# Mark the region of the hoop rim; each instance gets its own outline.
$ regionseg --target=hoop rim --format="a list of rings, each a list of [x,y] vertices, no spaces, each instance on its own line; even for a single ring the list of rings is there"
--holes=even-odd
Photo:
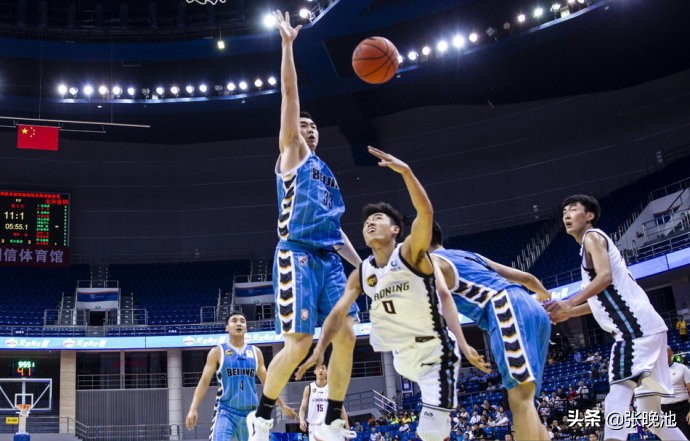
[[[23,412],[25,412],[29,410],[33,407],[32,405],[28,403],[23,403],[25,404],[18,404],[16,405],[17,409]]]

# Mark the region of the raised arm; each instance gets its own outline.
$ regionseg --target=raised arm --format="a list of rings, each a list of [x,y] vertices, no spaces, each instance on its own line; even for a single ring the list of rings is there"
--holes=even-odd
[[[279,146],[281,154],[281,171],[286,171],[295,167],[304,156],[308,154],[309,148],[305,140],[300,134],[300,107],[297,78],[294,60],[293,43],[302,26],[299,25],[293,28],[290,23],[290,19],[288,11],[283,15],[279,10],[272,13],[276,20],[276,25],[280,32],[282,40],[281,83],[281,94],[282,98],[281,109],[281,125],[279,137]]]
[[[208,390],[210,382],[220,363],[220,349],[216,346],[209,351],[201,377],[193,395],[193,399],[186,417],[186,426],[188,430],[192,430],[196,426],[198,419],[198,407]]]
[[[300,380],[306,371],[311,367],[317,363],[322,363],[325,350],[342,327],[351,323],[347,318],[350,308],[362,291],[360,281],[360,269],[356,268],[349,276],[343,296],[340,298],[323,323],[321,333],[318,342],[314,348],[311,356],[300,366],[295,374],[295,379]]]
[[[380,159],[379,166],[390,168],[402,176],[416,212],[415,220],[413,221],[410,234],[403,243],[402,254],[406,261],[425,274],[431,274],[433,270],[431,263],[427,256],[427,252],[431,241],[433,220],[433,207],[423,187],[407,164],[392,155],[370,146],[368,152]]]
[[[531,274],[511,267],[494,262],[482,256],[488,265],[497,273],[511,282],[517,283],[525,287],[531,291],[537,293],[537,300],[541,302],[546,301],[551,299],[551,295],[538,278]]]

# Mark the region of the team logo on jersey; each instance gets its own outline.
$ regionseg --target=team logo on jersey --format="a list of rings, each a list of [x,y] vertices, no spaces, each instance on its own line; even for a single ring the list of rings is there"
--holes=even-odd
[[[254,355],[253,350],[249,349],[247,350],[246,350],[245,354],[247,358],[254,358]]]
[[[225,355],[227,356],[231,356],[233,355],[233,351],[231,350],[225,350]]]
[[[298,260],[300,266],[304,266],[308,263],[308,259],[307,256],[300,256]]]
[[[366,280],[367,285],[370,287],[375,287],[378,282],[376,275],[371,274]]]
[[[309,317],[309,310],[307,309],[302,309],[301,312],[301,319],[303,320],[307,320]]]

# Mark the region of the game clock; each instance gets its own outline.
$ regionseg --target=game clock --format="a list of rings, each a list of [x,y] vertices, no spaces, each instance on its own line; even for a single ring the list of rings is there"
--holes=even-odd
[[[36,377],[36,365],[35,361],[23,359],[24,360],[15,360],[13,363],[13,375],[18,378],[25,377]]]

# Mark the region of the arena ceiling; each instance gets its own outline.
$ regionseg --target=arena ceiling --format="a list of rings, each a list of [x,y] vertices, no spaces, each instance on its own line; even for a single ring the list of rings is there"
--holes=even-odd
[[[108,134],[66,133],[66,138],[134,142],[191,143],[276,135],[279,117],[279,93],[271,88],[239,100],[238,96],[210,97],[173,102],[136,99],[132,102],[83,99],[66,102],[55,93],[58,83],[131,84],[137,88],[189,83],[226,84],[229,78],[246,78],[279,73],[280,41],[276,31],[266,32],[258,23],[261,13],[276,7],[297,10],[302,3],[319,10],[312,23],[306,24],[295,46],[303,108],[310,110],[321,125],[337,125],[352,144],[379,140],[372,119],[413,108],[451,104],[490,106],[620,89],[690,68],[690,38],[682,19],[690,15],[690,3],[680,0],[649,2],[635,0],[583,3],[583,8],[565,19],[520,27],[513,22],[517,11],[532,11],[535,3],[504,0],[350,0],[310,2],[304,0],[264,1],[232,0],[216,6],[188,4],[184,1],[58,1],[4,0],[0,2],[0,48],[4,52],[0,69],[1,114],[60,119],[80,119],[152,125],[151,130],[108,129]],[[456,32],[478,31],[481,44],[415,65],[403,63],[399,77],[382,86],[368,86],[355,77],[350,64],[352,50],[361,39],[370,35],[386,35],[406,54],[409,49],[431,44]],[[214,44],[220,35],[229,45],[221,52]],[[500,31],[492,40],[484,31],[490,27]],[[514,24],[508,32],[502,28],[505,21]]]

